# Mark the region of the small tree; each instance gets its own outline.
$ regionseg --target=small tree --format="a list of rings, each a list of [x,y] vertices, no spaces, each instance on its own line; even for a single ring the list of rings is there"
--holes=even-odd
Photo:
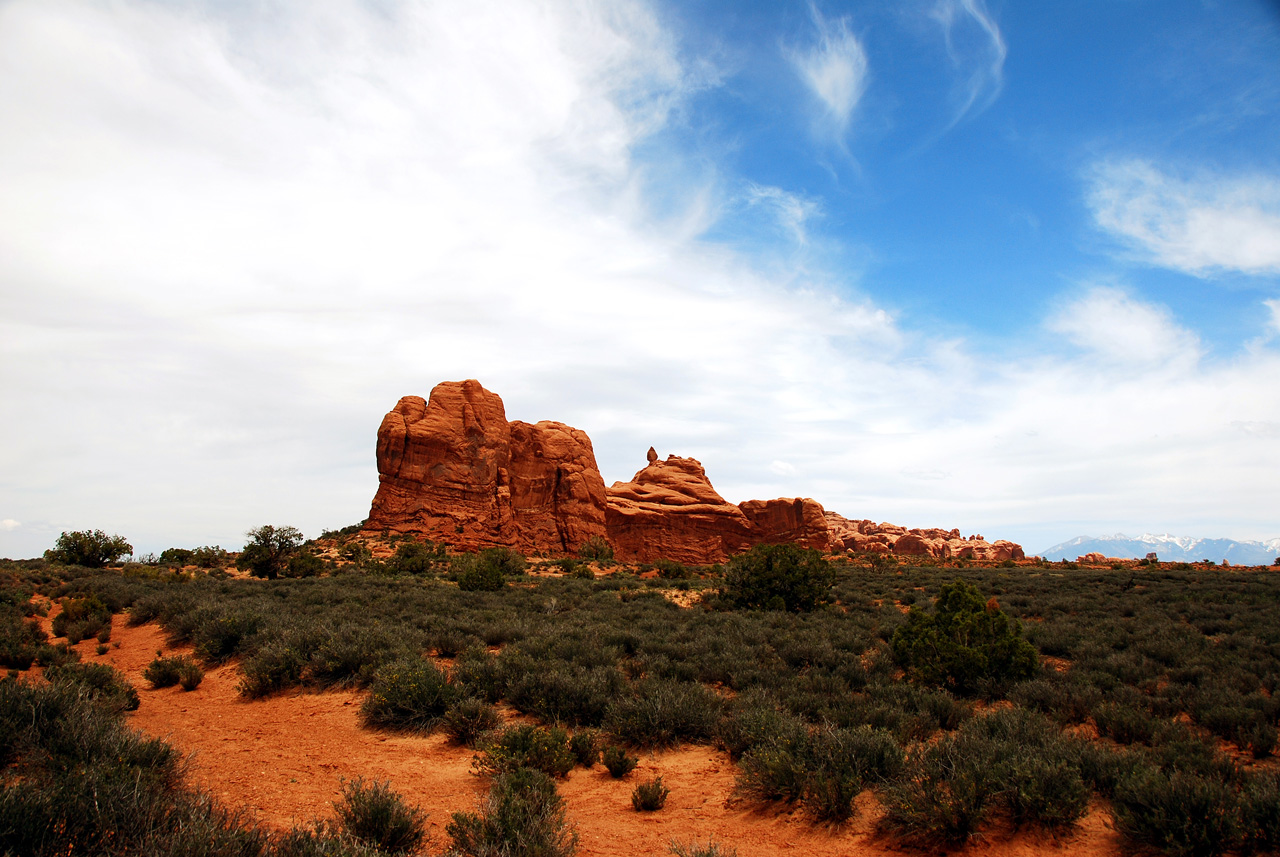
[[[1000,682],[1029,678],[1039,669],[1039,658],[1035,648],[1021,637],[1021,625],[1006,615],[993,597],[985,602],[975,587],[961,580],[942,586],[932,615],[913,605],[904,624],[894,634],[891,641],[895,658],[913,680],[940,686],[961,694],[974,692],[984,679]]]
[[[253,576],[275,579],[287,570],[290,558],[302,546],[304,539],[303,534],[292,526],[278,527],[264,525],[249,530],[246,534],[249,539],[236,561],[237,568],[249,571]]]
[[[99,568],[133,553],[133,548],[124,538],[118,535],[109,536],[101,530],[62,532],[56,541],[54,549],[45,551],[44,558],[51,561],[93,568]]]
[[[730,560],[724,577],[723,594],[728,601],[736,606],[754,609],[809,611],[826,602],[829,589],[834,581],[834,572],[818,551],[789,544],[776,545],[757,545]]]

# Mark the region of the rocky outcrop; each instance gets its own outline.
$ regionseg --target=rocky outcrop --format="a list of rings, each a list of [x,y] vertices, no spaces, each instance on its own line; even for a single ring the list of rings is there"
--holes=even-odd
[[[866,552],[878,552],[909,556],[929,556],[937,558],[964,558],[993,561],[1025,559],[1023,548],[1012,542],[1001,540],[989,543],[980,534],[962,537],[958,529],[912,529],[885,523],[878,524],[868,520],[850,520],[832,512],[825,512],[833,548]]]
[[[405,396],[384,418],[378,432],[377,460],[380,482],[365,529],[417,534],[464,549],[502,545],[528,552],[572,552],[590,536],[605,536],[605,490],[587,434],[560,422],[507,422],[502,400],[474,380],[442,383],[433,388],[428,402],[417,396]]]
[[[662,461],[650,447],[647,465],[630,480],[605,488],[588,435],[562,423],[507,421],[502,400],[475,380],[438,383],[427,399],[405,396],[383,420],[378,433],[377,460],[380,482],[365,529],[372,532],[413,533],[465,550],[502,545],[527,553],[570,554],[593,535],[607,538],[621,561],[648,561],[664,558],[695,564],[716,563],[760,543],[794,543],[811,549],[873,551],[909,555],[997,560],[1023,558],[1022,547],[1006,541],[988,543],[979,536],[961,537],[958,530],[917,529],[845,519],[807,498],[751,500],[736,506],[717,494],[698,460],[671,455]]]

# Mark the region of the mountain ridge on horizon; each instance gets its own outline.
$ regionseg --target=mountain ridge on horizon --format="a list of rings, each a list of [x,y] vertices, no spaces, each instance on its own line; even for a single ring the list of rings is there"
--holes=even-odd
[[[1117,533],[1111,536],[1079,536],[1045,549],[1037,554],[1051,560],[1072,559],[1093,552],[1116,558],[1142,558],[1154,551],[1160,560],[1192,562],[1206,560],[1217,562],[1224,560],[1235,565],[1271,565],[1280,554],[1280,538],[1261,541],[1201,538],[1147,533],[1137,537]]]

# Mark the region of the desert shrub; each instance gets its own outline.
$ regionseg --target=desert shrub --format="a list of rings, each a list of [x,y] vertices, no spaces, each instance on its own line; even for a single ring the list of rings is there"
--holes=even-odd
[[[43,644],[36,649],[35,663],[39,666],[47,668],[64,664],[79,662],[81,658],[79,652],[72,648],[66,642],[54,644]]]
[[[51,626],[54,636],[66,637],[69,643],[74,644],[97,635],[104,626],[109,629],[112,617],[110,609],[95,594],[84,598],[68,598],[63,601],[61,612],[53,619]]]
[[[740,793],[764,802],[779,801],[790,803],[799,800],[804,794],[808,773],[806,766],[807,735],[800,733],[777,738],[756,746],[744,754],[740,760],[736,788]]]
[[[1109,702],[1098,706],[1093,713],[1094,720],[1100,734],[1123,744],[1150,743],[1156,732],[1157,724],[1149,712],[1130,704]]]
[[[737,857],[737,852],[734,848],[721,845],[713,839],[709,838],[705,844],[700,844],[695,840],[685,843],[673,839],[669,846],[670,852],[677,857]]]
[[[265,625],[263,617],[256,613],[245,611],[221,611],[216,608],[197,617],[197,622],[190,635],[197,655],[208,661],[220,662],[242,653],[242,646]]]
[[[473,646],[460,653],[454,663],[451,678],[461,692],[484,699],[490,702],[496,702],[502,697],[506,687],[506,683],[501,666],[497,658],[481,647]]]
[[[254,576],[273,580],[286,573],[291,559],[297,552],[304,542],[303,533],[291,526],[276,527],[272,525],[264,525],[250,529],[246,534],[248,540],[236,560],[236,567],[248,571]]]
[[[806,729],[804,721],[796,716],[781,711],[773,695],[750,690],[733,701],[730,715],[719,722],[716,728],[716,742],[735,762],[747,751],[780,737],[801,735]]]
[[[575,563],[567,572],[568,576],[575,579],[579,579],[594,580],[596,576],[595,571],[588,565],[584,563]]]
[[[482,555],[464,555],[453,557],[451,565],[460,590],[469,592],[478,591],[499,591],[506,585],[505,577],[501,566],[495,562],[489,561]]]
[[[1176,857],[1198,857],[1220,854],[1232,849],[1240,835],[1240,797],[1235,787],[1219,781],[1181,772],[1165,772],[1150,766],[1142,766],[1120,780],[1115,790],[1112,805],[1117,828],[1131,838]]]
[[[563,800],[556,792],[554,781],[541,771],[522,768],[497,775],[477,813],[455,812],[445,829],[452,842],[452,853],[465,857],[503,857],[508,854],[523,857],[568,857],[576,851],[577,835],[567,821]]]
[[[442,728],[456,743],[466,746],[472,746],[483,736],[497,728],[501,723],[501,718],[493,705],[483,700],[469,697],[459,701],[449,708],[443,716]]]
[[[602,536],[594,535],[583,541],[578,550],[578,555],[582,558],[589,561],[608,561],[614,559],[614,549]]]
[[[372,680],[377,669],[386,663],[406,654],[404,641],[396,635],[395,630],[378,623],[347,622],[320,635],[313,650],[308,654],[304,673],[312,681],[325,687],[367,686]]]
[[[1022,682],[1014,686],[1008,694],[1009,699],[1023,708],[1043,713],[1063,724],[1083,723],[1101,702],[1101,695],[1095,688],[1066,679],[1056,678],[1038,678]]]
[[[1273,772],[1255,774],[1246,782],[1241,799],[1241,838],[1244,851],[1257,853],[1280,853],[1280,775]]]
[[[139,696],[122,672],[107,664],[89,663],[68,663],[49,667],[43,676],[52,683],[70,686],[78,689],[93,698],[99,699],[113,710],[132,711],[139,707]]]
[[[725,572],[722,593],[727,602],[738,608],[798,611],[810,611],[827,601],[829,589],[834,581],[834,572],[818,551],[801,548],[792,544],[777,545],[758,545],[730,560]]]
[[[311,549],[306,547],[301,547],[289,556],[282,575],[291,578],[306,578],[320,576],[327,568],[326,562]]]
[[[38,647],[47,640],[47,635],[37,621],[26,619],[15,610],[1,610],[0,615],[0,667],[13,668],[23,670],[27,669],[34,663]]]
[[[143,670],[143,676],[155,689],[181,684],[184,690],[192,690],[199,685],[203,677],[203,671],[195,661],[186,656],[157,657]]]
[[[555,777],[565,777],[574,766],[576,760],[568,745],[568,736],[565,730],[555,727],[539,727],[525,724],[505,728],[486,742],[481,756],[477,757],[475,767],[483,773],[494,774],[513,771],[519,768],[530,768]]]
[[[342,801],[334,803],[335,813],[344,831],[353,837],[382,851],[395,854],[412,851],[420,844],[425,834],[425,815],[420,809],[406,805],[401,796],[391,789],[389,782],[374,782],[366,785],[362,778],[341,783]]]
[[[506,687],[506,696],[512,704],[522,711],[534,714],[547,721],[575,724],[600,724],[605,718],[611,703],[623,690],[625,683],[623,677],[616,668],[602,666],[588,667],[555,660],[535,666],[510,679]]]
[[[897,775],[904,763],[903,751],[888,733],[863,726],[859,729],[819,728],[810,735],[805,749],[806,773],[802,790],[802,803],[820,821],[843,822],[854,813],[854,798],[867,786],[882,783]]]
[[[657,811],[664,806],[670,791],[663,783],[661,775],[652,780],[637,784],[633,790],[631,797],[633,808],[637,811]]]
[[[713,736],[723,707],[720,698],[701,685],[694,683],[647,679],[639,684],[634,695],[624,696],[610,705],[607,720],[609,730],[622,741],[641,747],[671,747],[683,741],[695,743],[707,741]]]
[[[602,761],[611,776],[616,779],[621,779],[631,772],[637,766],[639,758],[629,755],[622,747],[611,745],[605,748],[602,754]]]
[[[457,698],[457,690],[449,683],[445,674],[434,664],[421,658],[395,660],[377,671],[361,709],[362,718],[368,726],[411,731],[428,732],[436,728],[441,718]]]
[[[1029,678],[1038,670],[1039,660],[1035,649],[1021,637],[1021,625],[1012,620],[991,600],[986,602],[972,585],[958,580],[941,588],[933,614],[928,614],[913,605],[904,624],[893,634],[892,645],[895,658],[913,680],[944,687],[961,694],[973,693],[981,688],[984,682],[1006,682]]]
[[[672,560],[660,558],[652,562],[660,578],[666,580],[688,580],[697,576],[693,568]]]
[[[600,756],[601,733],[596,729],[588,727],[575,730],[569,741],[570,750],[573,754],[578,765],[589,769],[594,766]]]
[[[318,819],[308,827],[294,827],[274,837],[270,845],[270,857],[377,857],[384,852],[345,833],[340,826]]]
[[[396,574],[423,575],[433,573],[439,567],[448,564],[448,557],[443,545],[438,545],[428,540],[422,542],[410,540],[403,541],[398,545],[395,553],[388,561],[388,568]]]
[[[117,535],[108,536],[101,530],[86,530],[84,531],[62,532],[55,543],[55,548],[44,552],[44,558],[49,561],[92,568],[100,568],[133,553],[133,549],[126,539]]]
[[[889,832],[904,843],[927,847],[962,844],[972,837],[991,812],[999,785],[989,764],[991,753],[984,740],[963,734],[950,734],[931,744],[915,746],[908,751],[903,775],[882,791],[886,813],[882,823]]]
[[[290,636],[284,636],[273,639],[261,646],[242,662],[240,668],[242,677],[237,688],[241,694],[249,698],[260,698],[297,685],[301,682],[308,660],[307,649]]]

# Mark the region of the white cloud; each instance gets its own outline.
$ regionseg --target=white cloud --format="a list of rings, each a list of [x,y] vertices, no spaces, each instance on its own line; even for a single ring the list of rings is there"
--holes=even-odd
[[[8,416],[0,424],[0,502],[12,519],[40,523],[1,531],[0,555],[38,555],[60,530],[99,528],[127,536],[140,552],[210,543],[238,546],[247,527],[270,522],[316,532],[363,518],[377,483],[372,451],[378,421],[402,394],[425,395],[438,380],[476,377],[504,397],[511,418],[564,420],[589,432],[607,482],[632,476],[649,446],[700,459],[726,498],[811,496],[843,514],[1051,543],[1075,533],[1035,533],[1042,521],[1097,520],[1079,531],[1184,529],[1185,517],[1246,538],[1280,502],[1275,441],[1236,427],[1280,425],[1280,359],[1266,346],[1220,366],[1198,359],[1198,344],[1162,310],[1117,293],[1093,292],[1060,310],[1051,323],[1088,355],[1045,356],[1029,341],[1020,360],[973,354],[963,342],[912,329],[877,306],[831,293],[794,270],[775,278],[742,256],[698,241],[683,219],[653,220],[642,189],[655,170],[634,152],[695,87],[648,8],[633,2],[415,4],[308,3],[271,15],[251,5],[9,0],[0,18],[0,380]],[[802,236],[810,202],[765,188],[759,201]],[[718,210],[705,186],[676,196],[694,212]]]
[[[1280,273],[1280,177],[1269,175],[1224,174],[1202,171],[1188,178],[1172,175],[1143,160],[1117,160],[1098,163],[1091,171],[1088,200],[1098,225],[1120,238],[1153,264],[1201,275],[1221,269],[1261,275]]]
[[[1106,360],[1128,365],[1165,368],[1188,361],[1195,362],[1200,357],[1200,343],[1194,333],[1178,325],[1166,308],[1137,300],[1122,290],[1111,287],[1094,287],[1078,298],[1065,304],[1046,323],[1048,330],[1065,336],[1074,344]]]
[[[990,106],[999,95],[1003,85],[1003,68],[1007,53],[1007,47],[999,26],[982,0],[939,0],[930,14],[942,28],[948,53],[954,67],[959,71],[961,78],[956,94],[956,103],[951,124],[956,124],[971,112],[980,112]]]
[[[1273,335],[1280,335],[1280,299],[1272,299],[1270,300],[1264,300],[1263,304],[1267,307],[1270,312],[1269,326]]]
[[[807,225],[808,221],[820,213],[820,206],[815,202],[773,186],[764,186],[749,182],[746,191],[746,201],[748,205],[761,207],[771,212],[778,225],[795,244],[802,246],[808,244]]]
[[[815,6],[811,6],[811,15],[817,31],[817,41],[809,48],[790,51],[788,55],[801,79],[823,107],[823,119],[839,139],[847,130],[853,114],[866,89],[869,76],[869,66],[867,56],[861,43],[851,31],[849,19],[844,17],[831,21],[827,20]]]
[[[16,529],[22,526],[19,521],[12,519],[4,519],[0,521],[0,528],[7,531]]]

